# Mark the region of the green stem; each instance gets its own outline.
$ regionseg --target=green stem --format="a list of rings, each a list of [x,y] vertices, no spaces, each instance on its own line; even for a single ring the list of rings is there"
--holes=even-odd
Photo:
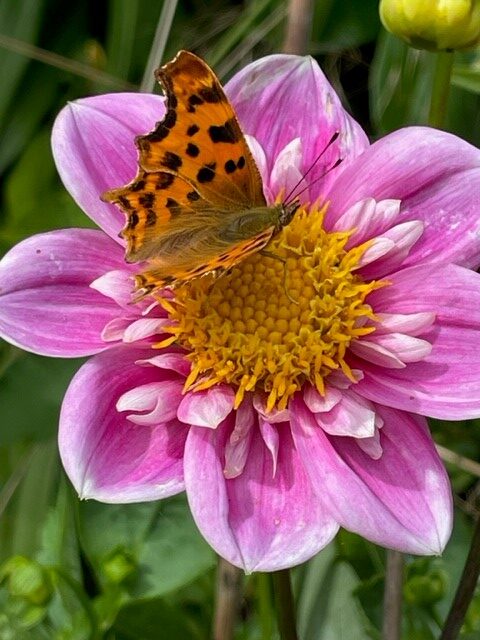
[[[432,126],[440,128],[444,126],[447,110],[450,87],[450,82],[453,65],[454,54],[453,51],[437,52],[436,64],[434,74],[429,116],[428,122]]]
[[[290,578],[290,573],[288,569],[273,572],[273,582],[275,595],[276,613],[279,632],[281,640],[298,640],[296,631],[295,610]]]
[[[53,574],[57,576],[67,584],[74,593],[83,608],[91,627],[89,638],[89,640],[100,640],[101,634],[96,613],[94,608],[90,600],[85,593],[81,585],[67,573],[58,567],[54,567],[52,570]]]
[[[256,576],[257,583],[256,587],[258,604],[258,610],[261,632],[261,640],[271,640],[273,633],[273,609],[271,587],[271,576],[267,573],[257,573]]]
[[[478,518],[475,526],[470,548],[459,584],[450,610],[446,620],[440,640],[454,640],[458,637],[468,609],[474,595],[480,572],[480,518]]]

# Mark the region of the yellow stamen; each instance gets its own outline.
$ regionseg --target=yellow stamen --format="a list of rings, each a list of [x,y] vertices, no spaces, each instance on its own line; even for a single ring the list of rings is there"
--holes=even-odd
[[[156,347],[175,341],[185,350],[193,366],[185,384],[185,389],[206,389],[220,383],[230,384],[236,389],[235,408],[240,405],[246,392],[259,390],[267,393],[266,411],[286,408],[291,397],[308,381],[321,393],[325,393],[325,381],[332,371],[339,370],[355,383],[355,377],[345,358],[351,342],[374,331],[374,314],[366,299],[371,292],[388,283],[374,281],[366,283],[355,271],[370,242],[351,249],[345,248],[352,232],[326,232],[323,227],[325,208],[308,212],[300,210],[294,219],[269,245],[269,252],[278,256],[281,260],[257,253],[243,261],[228,274],[216,278],[210,275],[183,285],[175,290],[175,298],[168,300],[168,310],[173,326],[164,330],[174,335]]]

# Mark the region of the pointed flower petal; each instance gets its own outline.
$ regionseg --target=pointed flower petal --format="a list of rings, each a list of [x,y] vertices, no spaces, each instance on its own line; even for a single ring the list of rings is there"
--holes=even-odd
[[[116,93],[96,96],[69,103],[58,115],[52,133],[52,149],[57,168],[64,184],[74,199],[90,218],[115,240],[119,242],[118,234],[125,224],[124,215],[113,205],[102,202],[99,197],[106,191],[128,183],[134,178],[137,168],[137,150],[134,143],[135,136],[150,131],[166,111],[162,97],[143,93]]]
[[[104,326],[118,316],[119,308],[116,303],[91,288],[89,284],[106,271],[120,267],[123,262],[123,254],[116,244],[99,231],[86,229],[66,229],[37,235],[27,239],[13,247],[0,262],[0,335],[6,340],[24,349],[40,354],[61,357],[74,357],[92,354],[107,348],[102,336]]]
[[[146,357],[150,350],[121,346],[112,349],[90,359],[78,372],[72,381],[65,396],[60,417],[59,446],[63,465],[76,490],[82,498],[91,498],[110,503],[124,503],[155,500],[183,491],[183,452],[187,429],[177,421],[146,427],[132,424],[125,415],[117,411],[116,402],[132,387],[155,383],[160,373],[154,367],[139,367],[134,361]]]
[[[300,458],[293,445],[288,429],[279,429],[279,441],[277,471],[274,478],[272,457],[258,431],[254,432],[250,449],[243,473],[235,479],[224,479],[222,459],[225,443],[231,428],[227,421],[216,430],[194,428],[190,430],[185,449],[185,475],[187,494],[194,518],[201,532],[213,548],[231,563],[242,568],[247,572],[277,570],[295,565],[309,558],[328,543],[338,530],[338,526],[314,496]]]
[[[303,163],[299,170],[304,175],[328,144],[335,133],[341,134],[316,164],[305,182],[311,185],[310,196],[312,202],[325,193],[326,188],[352,159],[368,147],[368,140],[360,127],[343,108],[338,97],[313,58],[288,55],[274,55],[253,62],[235,75],[226,86],[226,92],[235,107],[244,131],[257,139],[265,151],[271,172],[274,160],[293,139],[301,138],[303,147]],[[342,164],[322,179],[316,180],[341,157]],[[306,95],[308,99],[302,109],[298,109],[298,95]]]
[[[376,407],[385,422],[380,437],[384,454],[375,462],[358,447],[353,439],[328,436],[316,426],[313,417],[301,400],[297,398],[292,409],[292,425],[295,444],[310,476],[313,487],[342,526],[384,546],[410,553],[425,554],[437,554],[442,551],[450,535],[452,523],[452,503],[448,477],[435,449],[424,420],[390,409]]]

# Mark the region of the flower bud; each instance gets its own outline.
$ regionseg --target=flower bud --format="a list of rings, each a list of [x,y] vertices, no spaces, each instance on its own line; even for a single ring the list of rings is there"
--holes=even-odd
[[[24,600],[34,605],[41,606],[48,602],[52,594],[52,585],[48,573],[41,565],[34,561],[22,556],[14,556],[8,560],[2,568],[1,572],[2,578],[7,578],[7,588],[10,595]]]
[[[414,576],[407,580],[404,586],[404,597],[407,602],[419,606],[431,606],[443,598],[445,594],[447,586],[447,578],[445,573],[440,570],[435,570],[424,576],[418,575]]]
[[[458,49],[474,46],[480,39],[480,0],[380,0],[380,16],[383,24],[388,31],[403,39],[413,47],[435,51]]]
[[[136,562],[131,553],[123,549],[119,549],[111,554],[111,555],[102,562],[102,568],[109,582],[116,584],[120,584],[122,582],[136,570]]]

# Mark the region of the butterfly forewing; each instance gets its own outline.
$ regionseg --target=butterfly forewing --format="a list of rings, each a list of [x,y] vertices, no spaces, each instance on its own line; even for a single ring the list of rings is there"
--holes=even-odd
[[[135,279],[140,296],[166,286],[173,286],[213,271],[217,272],[230,269],[241,260],[264,247],[279,228],[280,210],[278,206],[267,206],[263,192],[261,177],[233,111],[215,75],[206,63],[192,53],[181,51],[175,59],[158,70],[156,74],[167,94],[167,110],[164,118],[151,133],[135,139],[139,150],[139,170],[134,180],[127,186],[109,191],[102,196],[105,201],[117,204],[127,215],[127,224],[121,234],[127,241],[126,259],[130,262],[148,261],[148,268]]]
[[[164,118],[150,134],[136,138],[140,152],[139,165],[147,171],[169,171],[180,176],[196,186],[200,194],[212,204],[244,208],[265,205],[261,178],[232,108],[216,76],[206,63],[190,52],[181,51],[175,59],[158,70],[156,75],[167,93],[167,112]]]

